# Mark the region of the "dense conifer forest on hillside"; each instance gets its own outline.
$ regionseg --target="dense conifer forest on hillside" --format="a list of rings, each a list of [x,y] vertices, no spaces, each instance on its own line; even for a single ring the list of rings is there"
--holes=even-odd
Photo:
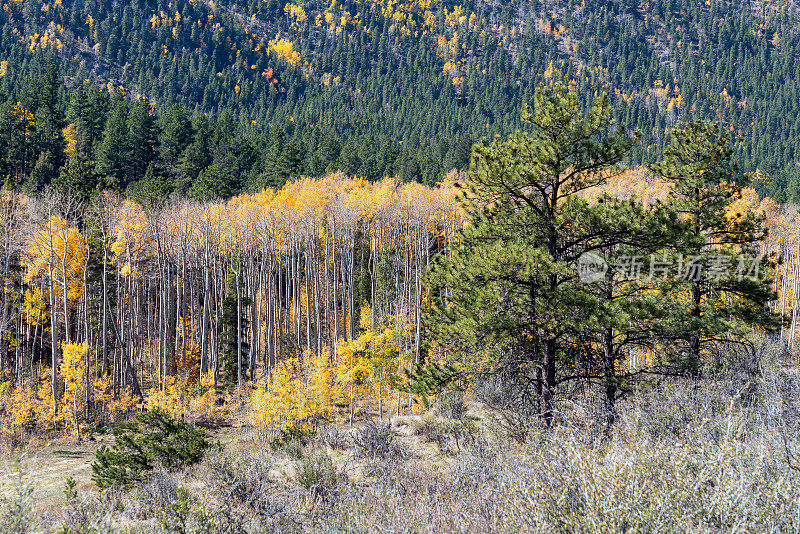
[[[199,197],[258,191],[264,185],[279,186],[289,177],[321,175],[337,170],[374,181],[388,175],[432,184],[453,168],[464,169],[472,142],[519,128],[519,109],[532,98],[535,85],[560,80],[575,87],[586,104],[600,91],[609,93],[616,121],[643,133],[642,143],[630,153],[630,166],[654,161],[669,141],[669,127],[689,117],[719,120],[732,135],[737,162],[750,174],[759,192],[784,201],[800,196],[795,149],[800,132],[798,9],[792,2],[663,1],[645,2],[479,2],[381,1],[318,3],[199,1],[39,1],[5,1],[0,13],[3,107],[4,173],[35,190],[64,162],[57,131],[73,123],[78,150],[123,188],[143,180],[149,196],[175,191]],[[155,107],[155,116],[147,114],[138,96]]]

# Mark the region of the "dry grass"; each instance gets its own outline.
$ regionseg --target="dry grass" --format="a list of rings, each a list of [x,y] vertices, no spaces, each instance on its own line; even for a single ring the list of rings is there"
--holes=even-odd
[[[7,498],[17,490],[19,469],[29,474],[35,487],[37,497],[46,504],[63,498],[63,490],[66,478],[71,477],[75,479],[77,489],[88,490],[92,488],[90,465],[98,448],[104,443],[111,443],[112,439],[107,436],[95,441],[88,441],[80,444],[56,442],[38,446],[32,446],[21,452],[5,452],[0,458],[0,498]]]
[[[620,420],[611,434],[595,431],[591,422],[563,416],[557,429],[545,431],[532,426],[525,444],[518,444],[500,415],[475,402],[463,407],[451,398],[421,419],[395,422],[402,435],[372,424],[355,431],[331,426],[304,448],[300,459],[285,451],[265,451],[261,438],[252,434],[235,438],[236,430],[223,437],[224,450],[210,454],[200,465],[179,473],[158,472],[132,492],[121,494],[80,491],[77,499],[67,502],[56,495],[68,473],[58,475],[60,465],[79,475],[86,469],[88,451],[61,458],[56,447],[39,456],[44,462],[30,478],[43,495],[61,499],[60,509],[44,506],[25,492],[8,493],[0,531],[56,530],[65,525],[79,532],[499,532],[800,532],[800,380],[796,373],[777,372],[746,380],[724,380],[699,383],[673,380],[648,384],[620,407]]]

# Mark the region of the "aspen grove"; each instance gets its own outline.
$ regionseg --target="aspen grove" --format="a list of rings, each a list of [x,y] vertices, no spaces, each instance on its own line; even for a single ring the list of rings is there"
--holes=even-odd
[[[357,413],[377,412],[378,418],[414,410],[418,399],[405,384],[407,372],[436,355],[424,338],[423,312],[430,304],[423,275],[435,254],[448,254],[468,218],[457,200],[459,173],[453,172],[434,188],[389,178],[373,183],[336,173],[321,179],[302,178],[277,190],[267,189],[221,201],[177,200],[147,207],[107,192],[89,201],[66,193],[47,192],[35,198],[4,190],[0,228],[3,288],[0,312],[0,360],[3,439],[17,444],[35,431],[80,436],[82,427],[113,424],[142,409],[158,408],[195,424],[238,423],[275,431],[332,418],[351,422]],[[790,206],[782,206],[748,188],[728,207],[729,214],[759,212],[769,233],[759,248],[764,255],[784,258],[775,269],[773,311],[786,319],[778,335],[793,348],[798,336],[797,311],[799,214]],[[667,200],[670,186],[641,168],[617,173],[583,195],[590,199],[606,194],[651,204]],[[652,347],[631,347],[622,365],[630,371],[659,364]]]
[[[434,188],[387,178],[375,184],[336,173],[321,179],[300,179],[282,188],[215,202],[179,200],[160,206],[145,207],[107,192],[89,203],[56,193],[31,198],[7,191],[2,196],[2,332],[1,355],[4,436],[15,440],[35,429],[79,434],[82,424],[112,423],[140,407],[159,407],[191,422],[216,422],[228,416],[228,404],[242,402],[253,388],[262,399],[279,391],[306,391],[315,377],[320,388],[347,385],[346,391],[321,396],[323,405],[296,412],[298,418],[330,413],[335,402],[345,403],[352,418],[355,397],[400,411],[410,407],[409,397],[396,391],[402,368],[420,360],[421,340],[422,274],[434,253],[448,250],[453,234],[466,221],[455,200],[454,176]],[[258,424],[277,428],[293,422],[288,405],[284,412],[249,417]],[[359,358],[374,331],[382,358]],[[336,370],[339,354],[352,368]]]

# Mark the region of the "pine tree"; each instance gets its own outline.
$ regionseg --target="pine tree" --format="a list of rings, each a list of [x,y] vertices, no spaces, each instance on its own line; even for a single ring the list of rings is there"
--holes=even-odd
[[[126,184],[134,182],[143,178],[149,166],[156,159],[157,133],[155,119],[149,103],[144,99],[139,99],[132,106],[127,117],[127,151],[125,159],[125,168]]]
[[[705,121],[692,121],[672,131],[672,141],[666,149],[662,160],[650,167],[653,172],[672,184],[673,207],[686,223],[686,229],[675,250],[682,268],[680,279],[668,288],[668,292],[682,292],[686,297],[673,323],[675,336],[686,341],[685,357],[679,363],[694,376],[700,372],[702,350],[722,336],[742,336],[755,326],[770,328],[775,327],[775,317],[770,314],[766,305],[774,297],[769,280],[770,267],[766,259],[759,255],[758,244],[766,235],[762,218],[751,212],[735,211],[734,204],[741,199],[746,180],[734,161],[728,133],[720,134],[718,125]]]
[[[243,357],[249,351],[249,344],[247,336],[249,325],[249,319],[245,309],[252,303],[251,298],[241,295],[241,286],[238,274],[232,271],[228,275],[226,286],[226,296],[222,303],[222,314],[220,325],[222,333],[221,338],[221,380],[227,387],[242,386],[244,367]]]
[[[427,322],[436,345],[462,359],[466,372],[495,372],[500,368],[527,375],[537,390],[526,393],[539,396],[541,415],[548,425],[553,420],[560,362],[574,361],[569,337],[584,326],[586,310],[592,307],[593,297],[578,278],[576,264],[582,254],[627,238],[615,232],[596,232],[584,223],[594,218],[593,208],[577,194],[606,180],[606,172],[623,158],[636,141],[612,124],[607,97],[601,96],[584,117],[576,94],[560,84],[536,90],[535,111],[525,107],[522,119],[534,126],[531,134],[519,131],[506,140],[483,141],[475,147],[464,193],[464,205],[474,223],[464,230],[448,255],[437,259],[427,279],[436,298],[434,309]]]
[[[79,152],[74,155],[61,169],[61,171],[54,182],[54,186],[61,191],[67,191],[78,196],[83,202],[87,201],[102,188],[114,185],[102,175],[97,172],[93,163],[85,156]]]
[[[110,447],[104,445],[96,452],[96,459],[92,464],[92,479],[100,488],[117,487],[128,487],[138,482],[156,467],[175,470],[199,463],[212,443],[207,440],[205,431],[199,428],[195,428],[183,421],[176,420],[163,411],[156,409],[137,415],[135,422],[126,423],[112,429],[116,442]]]
[[[121,185],[126,186],[128,164],[127,160],[128,148],[127,105],[122,95],[118,94],[113,99],[111,111],[104,128],[101,142],[98,147],[96,158],[98,172],[115,178]]]

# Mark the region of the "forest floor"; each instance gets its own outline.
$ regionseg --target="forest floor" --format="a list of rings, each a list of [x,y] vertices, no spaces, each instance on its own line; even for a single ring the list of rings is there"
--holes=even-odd
[[[66,480],[71,477],[76,481],[75,489],[79,491],[96,491],[96,487],[92,481],[92,472],[91,465],[95,458],[96,451],[103,445],[111,445],[115,441],[111,433],[99,435],[95,434],[77,443],[74,437],[56,439],[49,441],[35,439],[19,450],[0,450],[0,500],[13,498],[23,480],[31,484],[40,506],[47,508],[61,506],[65,496]],[[234,445],[241,438],[241,429],[230,427],[221,427],[209,430],[209,436],[212,441],[221,443],[225,449]]]
[[[96,436],[93,440],[85,440],[80,444],[67,440],[57,440],[52,442],[30,444],[21,451],[4,451],[0,457],[0,498],[9,498],[17,489],[20,483],[20,477],[25,477],[33,484],[35,493],[41,500],[41,504],[46,505],[57,499],[63,499],[66,480],[71,477],[75,480],[77,489],[88,490],[93,486],[91,479],[91,463],[94,459],[97,449],[103,444],[113,443],[113,436]]]
[[[307,443],[291,442],[272,449],[269,436],[242,426],[212,429],[209,436],[223,446],[209,451],[200,464],[177,472],[157,470],[127,492],[98,492],[90,480],[95,449],[113,440],[108,434],[80,444],[61,442],[31,444],[24,452],[0,454],[0,532],[117,532],[158,534],[180,532],[226,533],[239,532],[554,532],[800,532],[800,376],[781,371],[742,381],[710,380],[695,382],[679,379],[650,383],[619,405],[619,419],[610,433],[598,425],[602,414],[592,412],[593,403],[566,402],[554,428],[546,429],[518,413],[495,410],[471,399],[441,399],[425,415],[393,417],[390,427],[378,421],[360,421],[355,428],[336,424],[324,426]],[[77,497],[69,500],[64,492],[67,476],[76,479]],[[487,387],[483,398],[492,398]]]

